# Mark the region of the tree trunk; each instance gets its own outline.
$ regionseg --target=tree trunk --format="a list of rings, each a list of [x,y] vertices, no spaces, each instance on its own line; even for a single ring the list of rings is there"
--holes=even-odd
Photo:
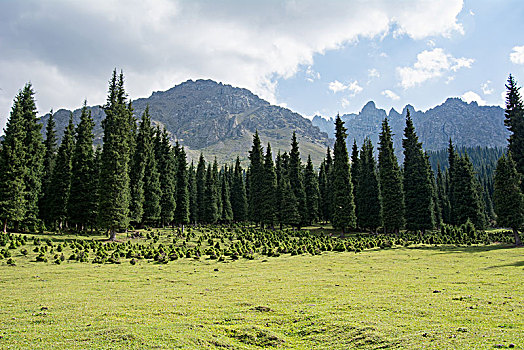
[[[3,233],[7,233],[7,217],[4,221],[3,229]]]
[[[110,235],[109,240],[111,241],[115,241],[116,237],[116,231],[112,226],[110,229]]]
[[[181,226],[181,233],[183,234],[185,230],[185,226],[183,223]]]
[[[522,244],[522,242],[521,242],[518,230],[519,229],[513,228],[513,231],[515,239],[515,245],[517,246],[521,246]]]

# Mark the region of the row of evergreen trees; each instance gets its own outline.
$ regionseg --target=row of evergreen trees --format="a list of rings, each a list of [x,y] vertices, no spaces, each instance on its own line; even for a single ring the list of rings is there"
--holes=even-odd
[[[305,166],[301,161],[298,140],[293,133],[290,152],[278,153],[274,159],[269,143],[264,151],[257,132],[254,137],[247,170],[242,169],[239,158],[232,166],[207,163],[202,155],[196,165],[188,165],[184,149],[177,143],[172,147],[166,131],[152,125],[147,107],[138,124],[134,117],[132,106],[125,92],[123,74],[114,71],[110,83],[105,109],[103,148],[93,149],[93,119],[85,103],[76,129],[71,118],[58,148],[54,120],[51,112],[44,142],[37,119],[32,87],[30,83],[16,96],[0,150],[0,215],[5,231],[9,226],[18,231],[20,224],[34,231],[43,223],[47,229],[61,229],[65,226],[79,230],[107,230],[113,239],[117,230],[126,229],[131,226],[203,223],[253,222],[268,227],[287,225],[299,227],[320,221],[331,222],[334,227],[343,231],[358,229],[396,233],[401,229],[423,232],[438,227],[441,223],[460,225],[470,221],[478,228],[483,228],[493,216],[493,206],[485,200],[483,188],[475,174],[469,156],[456,151],[450,140],[446,170],[438,167],[436,176],[419,141],[408,110],[403,140],[404,162],[400,167],[394,152],[391,131],[387,118],[383,121],[376,158],[371,140],[366,139],[360,149],[354,142],[350,161],[346,145],[347,131],[339,116],[335,120],[336,137],[333,152],[329,149],[317,173],[309,157]],[[507,120],[521,120],[513,116],[522,106],[516,85],[508,88]],[[513,136],[520,129],[524,136],[524,122],[511,124],[510,149],[514,155],[520,148],[511,146],[518,139]],[[511,155],[504,159],[511,164]]]

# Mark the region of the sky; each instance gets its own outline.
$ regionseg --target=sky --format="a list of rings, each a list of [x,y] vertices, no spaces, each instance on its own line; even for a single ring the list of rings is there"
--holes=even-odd
[[[248,89],[272,103],[287,107],[310,118],[316,114],[326,117],[360,111],[367,101],[374,100],[379,108],[401,110],[407,103],[419,110],[426,110],[444,102],[449,97],[462,97],[466,102],[475,101],[482,105],[504,105],[504,83],[511,72],[519,82],[524,82],[524,3],[520,0],[423,0],[355,0],[220,1],[210,0],[101,0],[79,1],[43,0],[0,0],[0,130],[4,129],[15,95],[28,81],[33,84],[39,115],[62,108],[77,109],[86,98],[89,106],[105,103],[108,81],[114,68],[124,71],[127,91],[131,99],[150,96],[153,91],[166,90],[189,79],[210,79]]]

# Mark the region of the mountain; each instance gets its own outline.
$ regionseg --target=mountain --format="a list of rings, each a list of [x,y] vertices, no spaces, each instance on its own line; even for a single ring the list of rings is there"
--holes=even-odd
[[[358,114],[347,114],[340,116],[348,130],[348,144],[352,144],[354,138],[360,146],[365,137],[370,137],[375,145],[377,143],[383,119],[387,117],[394,134],[394,143],[397,150],[401,149],[401,141],[405,124],[405,118],[408,108],[413,120],[419,138],[426,150],[438,150],[447,148],[450,137],[457,146],[472,147],[480,146],[495,147],[505,147],[509,133],[504,125],[504,110],[497,106],[480,106],[475,102],[467,103],[458,98],[448,98],[444,103],[426,111],[416,111],[413,106],[407,105],[400,114],[394,108],[387,113],[382,109],[378,109],[372,101],[368,102]],[[331,120],[327,120],[319,116],[315,116],[312,122],[332,138],[334,134],[334,125]]]
[[[189,80],[166,91],[154,92],[149,98],[142,98],[132,101],[135,116],[138,120],[148,104],[153,123],[162,126],[168,131],[173,142],[177,141],[185,147],[189,157],[196,161],[201,151],[209,162],[216,156],[219,162],[232,162],[238,154],[245,161],[251,147],[253,134],[258,130],[264,147],[270,142],[275,155],[278,150],[284,152],[290,149],[291,135],[295,130],[300,146],[301,154],[304,159],[310,154],[314,162],[318,164],[324,156],[326,147],[331,143],[326,133],[322,132],[307,119],[288,109],[273,105],[255,95],[248,90],[208,80]],[[101,106],[90,107],[95,123],[95,143],[101,143],[103,133],[101,122],[106,116]],[[55,113],[58,134],[61,138],[71,112],[61,109]],[[72,112],[75,125],[79,122],[80,108]],[[40,119],[44,129],[50,115],[45,115]]]

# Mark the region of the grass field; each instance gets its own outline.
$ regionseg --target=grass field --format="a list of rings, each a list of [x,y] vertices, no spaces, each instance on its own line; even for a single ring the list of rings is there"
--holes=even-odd
[[[37,262],[30,243],[25,246],[31,252],[24,257],[19,248],[11,250],[17,266],[7,266],[5,258],[0,264],[0,348],[5,349],[146,349],[252,349],[269,348],[292,349],[341,349],[432,348],[436,349],[514,347],[524,349],[524,249],[501,245],[461,247],[443,246],[423,246],[365,250],[357,254],[350,252],[326,252],[319,255],[284,255],[269,258],[258,256],[253,260],[241,259],[236,261],[182,258],[164,265],[141,259],[134,266],[124,259],[121,264],[93,264],[66,260],[60,264]]]

